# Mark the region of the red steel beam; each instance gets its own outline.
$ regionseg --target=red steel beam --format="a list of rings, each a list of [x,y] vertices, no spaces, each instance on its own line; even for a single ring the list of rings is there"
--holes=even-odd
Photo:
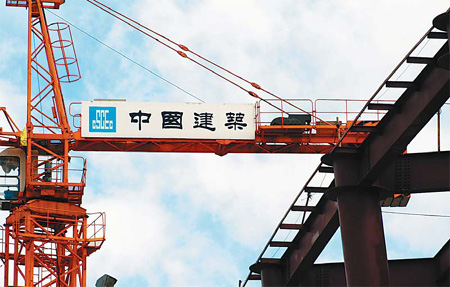
[[[256,135],[255,140],[213,140],[191,139],[153,139],[101,138],[85,138],[81,136],[81,131],[76,131],[73,136],[75,140],[70,147],[71,150],[82,151],[111,151],[144,152],[183,152],[214,153],[222,156],[229,153],[301,153],[324,154],[330,152],[339,139],[334,134],[302,134]],[[361,144],[367,136],[367,133],[356,132],[354,133],[349,133],[346,138],[342,143],[344,146]]]
[[[376,185],[381,186],[393,193],[412,193],[450,191],[450,151],[444,152],[420,153],[402,155],[397,158],[393,164],[383,173],[377,181]]]
[[[391,281],[391,286],[449,286],[449,243],[447,242],[437,254],[432,258],[409,259],[391,260],[388,261]],[[343,263],[327,263],[325,264],[315,264],[303,275],[301,282],[301,286],[331,286],[340,287],[347,286]]]
[[[339,223],[337,211],[337,203],[334,201],[328,200],[326,196],[322,196],[316,207],[316,211],[311,214],[305,224],[305,228],[302,229],[295,238],[291,247],[287,249],[282,258],[282,260],[287,269],[286,272],[288,275],[285,285],[288,286],[298,286],[301,280],[303,273],[310,268],[339,227]]]
[[[408,89],[395,104],[395,108],[390,110],[377,126],[377,131],[370,134],[362,145],[357,149],[337,148],[333,154],[343,153],[348,155],[352,154],[357,158],[355,164],[363,171],[353,180],[362,185],[372,185],[392,162],[406,150],[407,145],[432,117],[436,112],[446,101],[449,97],[449,80],[450,74],[445,70],[429,65],[420,74],[415,81],[419,89]],[[333,235],[339,226],[337,211],[337,203],[322,197],[319,203],[322,207],[322,212],[313,212],[305,223],[306,228],[298,233],[294,240],[294,244],[285,252],[280,263],[286,270],[286,276],[281,285],[288,286],[295,286],[300,284],[301,278],[311,266]],[[435,57],[436,59],[446,52],[448,48],[445,44]],[[335,169],[335,176],[340,178]],[[421,186],[420,189],[426,189],[426,186]],[[323,160],[328,161],[331,157]]]
[[[396,108],[388,112],[378,125],[377,128],[379,132],[370,134],[364,143],[360,147],[363,157],[361,165],[365,173],[361,178],[360,184],[365,185],[372,184],[393,161],[406,150],[407,146],[411,141],[436,113],[440,108],[450,97],[450,74],[448,70],[445,70],[429,64],[414,81],[420,89],[416,90],[408,88],[395,104]],[[443,54],[450,51],[447,44],[436,54],[435,58],[439,58]],[[335,151],[339,152],[339,148]]]

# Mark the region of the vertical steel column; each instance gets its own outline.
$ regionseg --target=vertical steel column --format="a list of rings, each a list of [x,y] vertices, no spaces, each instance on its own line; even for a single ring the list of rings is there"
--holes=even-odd
[[[31,215],[29,211],[25,211],[27,212],[25,216],[25,232],[27,237],[29,237],[24,240],[25,248],[26,248],[25,253],[25,287],[29,287],[33,286],[34,278],[34,243],[34,239],[29,236],[30,234],[34,234],[34,224],[33,224],[31,219]]]
[[[82,261],[81,263],[82,265],[80,277],[81,286],[87,286],[87,255],[88,257],[87,251],[88,245],[83,245],[82,252]],[[83,240],[87,240],[87,216],[83,216],[83,224],[81,228],[82,232],[82,236]]]
[[[331,195],[337,199],[339,219],[340,223],[345,266],[347,286],[389,286],[389,272],[384,233],[382,221],[380,202],[380,193],[383,189],[370,186],[362,186],[358,185],[362,173],[361,162],[358,155],[348,154],[338,154],[331,157],[335,174],[335,181],[336,187],[332,190]]]
[[[265,263],[260,262],[252,265],[250,268],[251,271],[260,274],[262,287],[277,287],[284,286],[286,280],[284,274],[285,270],[281,264],[275,263]]]
[[[7,287],[9,286],[9,264],[10,256],[9,249],[10,231],[10,227],[11,226],[7,225],[5,227],[5,259],[4,266],[5,270],[4,279],[4,286]]]
[[[373,189],[366,187],[345,187],[339,189],[337,197],[339,216],[346,272],[347,286],[389,286],[389,273],[384,233],[381,212],[379,192]]]
[[[28,46],[27,69],[27,121],[26,125],[27,139],[27,144],[26,171],[25,175],[26,179],[25,181],[27,190],[30,187],[28,186],[32,181],[33,174],[32,159],[33,159],[32,152],[32,141],[31,141],[33,129],[32,117],[31,113],[33,108],[32,105],[32,57],[33,49],[32,51],[33,19],[33,1],[28,1]],[[16,285],[16,280],[14,284]]]
[[[438,29],[442,31],[447,32],[448,43],[449,52],[448,52],[440,57],[437,61],[437,66],[444,69],[449,70],[450,70],[450,12],[449,10],[437,16],[433,19],[433,26]]]
[[[57,281],[57,287],[64,286],[62,285],[63,281],[64,283],[66,282],[66,278],[64,277],[66,268],[66,264],[64,262],[66,261],[65,256],[65,247],[64,247],[62,242],[57,242],[56,245],[56,258],[55,262],[57,273],[58,274],[56,279]]]
[[[71,257],[69,261],[68,268],[68,275],[67,273],[68,278],[67,282],[68,282],[70,287],[76,287],[77,281],[77,274],[79,271],[80,256],[77,254],[79,249],[79,244],[76,242],[79,242],[78,225],[79,221],[78,216],[74,221],[72,228],[73,238],[75,239],[73,244],[68,244],[72,250],[71,253]]]
[[[18,274],[20,269],[19,264],[19,256],[21,256],[19,249],[19,242],[17,234],[17,231],[14,226],[11,232],[15,233],[14,242],[14,277],[13,286],[18,286]]]
[[[283,271],[280,265],[278,264],[273,264],[269,265],[265,265],[265,266],[261,268],[261,276],[262,286],[267,287],[276,287],[283,286],[284,279],[283,276]]]

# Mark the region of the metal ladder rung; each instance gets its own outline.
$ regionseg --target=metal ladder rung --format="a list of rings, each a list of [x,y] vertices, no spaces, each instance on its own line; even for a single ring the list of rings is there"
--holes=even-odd
[[[260,261],[260,263],[267,264],[265,263],[274,264],[279,264],[281,263],[281,259],[273,258],[261,258]]]
[[[291,209],[291,211],[298,211],[311,212],[313,211],[315,207],[313,206],[293,206]]]
[[[319,172],[324,173],[334,173],[334,171],[333,167],[329,166],[322,166],[319,168]]]
[[[413,57],[411,56],[407,58],[407,63],[424,64],[430,64],[434,63],[434,59],[433,58],[425,57]]]
[[[393,109],[395,105],[394,104],[378,103],[370,103],[368,106],[368,110],[388,110],[388,111]]]
[[[282,241],[271,241],[270,243],[270,247],[290,247],[292,242]]]
[[[386,83],[386,87],[393,88],[416,88],[417,86],[414,82],[404,81],[387,81]]]
[[[248,279],[249,280],[261,280],[261,275],[257,274],[251,274]]]
[[[367,132],[369,133],[374,131],[375,129],[376,131],[376,126],[354,126],[351,128],[351,132]]]
[[[309,186],[305,187],[305,192],[312,193],[325,193],[328,189],[329,188],[323,187],[307,187]]]
[[[443,32],[430,32],[427,36],[428,38],[435,39],[446,39],[448,38],[447,33]]]
[[[303,224],[281,224],[279,228],[282,229],[301,230],[300,229],[302,228]]]

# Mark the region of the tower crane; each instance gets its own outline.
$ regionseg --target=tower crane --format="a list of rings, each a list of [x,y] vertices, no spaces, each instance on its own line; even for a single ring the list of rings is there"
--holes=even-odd
[[[26,8],[28,20],[27,105],[27,119],[25,129],[21,130],[3,106],[0,111],[8,125],[0,129],[0,146],[9,147],[1,153],[0,161],[3,171],[1,188],[3,193],[1,209],[10,211],[5,226],[1,256],[5,266],[4,281],[5,286],[86,286],[87,257],[101,247],[105,239],[105,215],[101,213],[91,214],[81,207],[87,170],[85,158],[70,155],[70,151],[168,152],[214,153],[221,156],[231,153],[328,153],[338,144],[344,146],[356,146],[362,143],[371,129],[378,124],[379,111],[374,112],[371,119],[354,122],[347,118],[352,115],[344,108],[341,119],[325,120],[317,107],[324,102],[301,99],[286,100],[267,91],[257,84],[246,80],[215,64],[222,71],[249,83],[253,90],[267,92],[272,98],[263,98],[251,90],[247,90],[215,71],[210,71],[244,90],[257,101],[254,105],[215,105],[205,104],[129,103],[125,101],[94,101],[81,103],[81,113],[72,114],[80,125],[71,125],[69,111],[65,103],[61,83],[72,83],[81,77],[69,25],[62,23],[48,24],[45,15],[46,9],[58,9],[66,0],[6,0],[6,6]],[[87,0],[96,6],[153,38],[151,30],[96,0]],[[182,56],[204,67],[189,54],[212,63],[184,46],[163,37],[178,48],[170,48]],[[347,107],[351,100],[335,100]],[[35,76],[40,85],[36,86]],[[33,46],[33,38],[38,40]]]

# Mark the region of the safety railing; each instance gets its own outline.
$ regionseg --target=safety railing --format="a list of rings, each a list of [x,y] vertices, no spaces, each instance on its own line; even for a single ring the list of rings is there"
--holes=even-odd
[[[69,113],[72,118],[72,121],[73,127],[77,128],[81,128],[81,102],[74,102],[69,105]],[[75,109],[76,106],[79,110],[75,112],[72,110]]]
[[[67,23],[57,22],[48,25],[49,34],[52,42],[51,44],[52,48],[55,58],[55,64],[57,68],[59,80],[63,83],[70,83],[79,80],[81,77],[81,75],[75,50],[73,43],[73,40],[70,27]]]
[[[264,99],[258,101],[256,105],[256,126],[258,130],[261,125],[270,125],[274,119],[278,118],[283,125],[285,122],[287,117],[291,115],[303,114],[311,116],[312,120],[315,121],[317,116],[313,105],[313,101],[309,99],[289,99],[285,100],[275,99]]]
[[[348,99],[318,99],[314,101],[314,109],[319,117],[326,119],[330,121],[341,121],[345,123],[352,121],[368,100]],[[370,112],[365,114],[365,118],[360,120],[367,121],[378,121],[388,112],[381,110],[368,111]],[[390,100],[377,100],[376,103],[381,104],[392,104],[396,101]]]
[[[70,156],[69,164],[67,170],[67,180],[64,179],[64,166],[63,162],[60,158],[48,156],[49,157],[39,157],[38,159],[32,160],[32,180],[30,185],[35,187],[37,186],[41,188],[41,195],[55,196],[54,190],[62,190],[67,192],[67,196],[62,195],[71,203],[76,204],[81,204],[83,193],[84,195],[84,188],[86,184],[86,168],[87,162],[83,157],[77,156]]]
[[[43,8],[58,9],[60,5],[64,3],[66,1],[64,0],[47,0],[49,1],[43,0],[42,3]],[[29,0],[6,0],[6,6],[21,7],[28,7]]]
[[[406,84],[412,83],[423,70],[429,62],[425,61],[433,58],[436,54],[443,46],[448,39],[445,33],[433,27],[431,27],[413,47],[404,57],[377,89],[357,114],[347,130],[345,131],[340,140],[335,146],[333,150],[337,148],[347,135],[353,126],[354,126],[366,116],[373,111],[368,107],[372,105],[376,106],[379,101],[384,101],[388,100],[396,102],[408,87]],[[396,85],[396,83],[401,84],[402,85]]]
[[[259,101],[256,105],[256,119],[257,127],[271,124],[275,118],[281,118],[281,125],[285,125],[286,116],[300,114],[302,113],[311,116],[310,124],[315,125],[318,123],[327,123],[333,126],[337,116],[339,120],[347,122],[352,120],[366,103],[366,100],[350,99],[318,99],[314,101],[307,99],[287,99],[291,102],[298,102],[297,106],[302,106],[302,110],[284,110],[283,107],[282,101],[274,99],[272,100]],[[367,112],[365,120],[372,120],[379,121],[387,111],[382,111],[379,110]],[[281,111],[264,107],[265,101],[273,102],[278,101],[281,107]],[[391,104],[396,101],[391,100],[375,100],[374,102],[382,104],[384,103]],[[261,108],[261,104],[263,104],[263,108]]]
[[[37,159],[32,160],[33,181],[43,183],[57,183],[63,186],[65,182],[69,182],[72,183],[68,185],[84,185],[85,181],[86,173],[86,166],[87,162],[83,157],[77,156],[70,156],[69,162],[67,170],[68,172],[68,177],[67,181],[65,181],[64,176],[64,164],[62,159],[56,157],[50,156],[44,157],[42,156]]]
[[[103,243],[105,239],[106,233],[106,218],[105,213],[101,212],[97,213],[92,213],[88,214],[88,217],[89,221],[87,227],[87,233],[86,237],[88,242],[88,247],[96,248],[99,249]]]

